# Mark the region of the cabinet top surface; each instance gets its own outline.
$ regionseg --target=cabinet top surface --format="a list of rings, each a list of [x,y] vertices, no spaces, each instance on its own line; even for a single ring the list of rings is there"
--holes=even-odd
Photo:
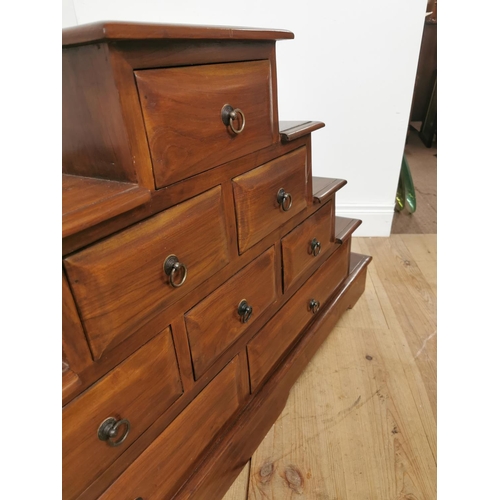
[[[255,28],[249,27],[217,26],[173,24],[163,24],[105,21],[101,21],[62,29],[62,46],[67,46],[94,43],[105,41],[180,39],[261,40],[270,40],[293,39],[294,35],[291,31],[276,29]]]

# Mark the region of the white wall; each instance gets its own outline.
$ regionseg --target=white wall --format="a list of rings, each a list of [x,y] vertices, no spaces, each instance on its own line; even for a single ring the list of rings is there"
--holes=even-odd
[[[295,40],[277,42],[279,120],[318,120],[327,123],[325,128],[313,133],[313,175],[347,179],[348,183],[337,196],[338,214],[363,219],[363,225],[356,231],[357,236],[389,236],[393,216],[395,196],[408,122],[427,0],[389,0],[382,2],[359,0],[326,2],[289,0],[255,0],[251,2],[191,0],[176,1],[144,0],[63,0],[63,27],[102,20],[118,20],[172,23],[229,25],[288,29],[295,33]]]

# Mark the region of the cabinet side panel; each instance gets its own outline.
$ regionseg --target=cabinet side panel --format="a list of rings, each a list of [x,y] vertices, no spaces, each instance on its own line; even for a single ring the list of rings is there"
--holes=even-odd
[[[136,176],[129,148],[129,143],[122,116],[118,94],[109,62],[109,50],[106,43],[63,49],[62,55],[62,110],[63,173],[121,181],[136,182]]]

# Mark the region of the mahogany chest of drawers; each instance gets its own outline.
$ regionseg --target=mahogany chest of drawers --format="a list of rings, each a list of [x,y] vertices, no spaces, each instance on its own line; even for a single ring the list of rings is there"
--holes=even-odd
[[[117,23],[99,23],[63,30],[63,340],[63,499],[220,499],[282,411],[290,388],[347,307],[351,308],[363,292],[369,257],[350,252],[350,235],[362,221],[335,217],[335,193],[346,181],[312,177],[311,133],[324,125],[320,122],[278,122],[275,41],[294,37],[287,31],[241,28]]]

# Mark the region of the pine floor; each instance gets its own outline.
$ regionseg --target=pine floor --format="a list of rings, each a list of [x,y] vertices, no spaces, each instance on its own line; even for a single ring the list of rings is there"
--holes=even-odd
[[[387,238],[353,238],[353,251],[374,256],[369,268],[365,293],[352,310],[347,311],[292,389],[285,409],[223,500],[415,500],[432,500],[436,498],[436,258],[436,234],[397,234]]]

